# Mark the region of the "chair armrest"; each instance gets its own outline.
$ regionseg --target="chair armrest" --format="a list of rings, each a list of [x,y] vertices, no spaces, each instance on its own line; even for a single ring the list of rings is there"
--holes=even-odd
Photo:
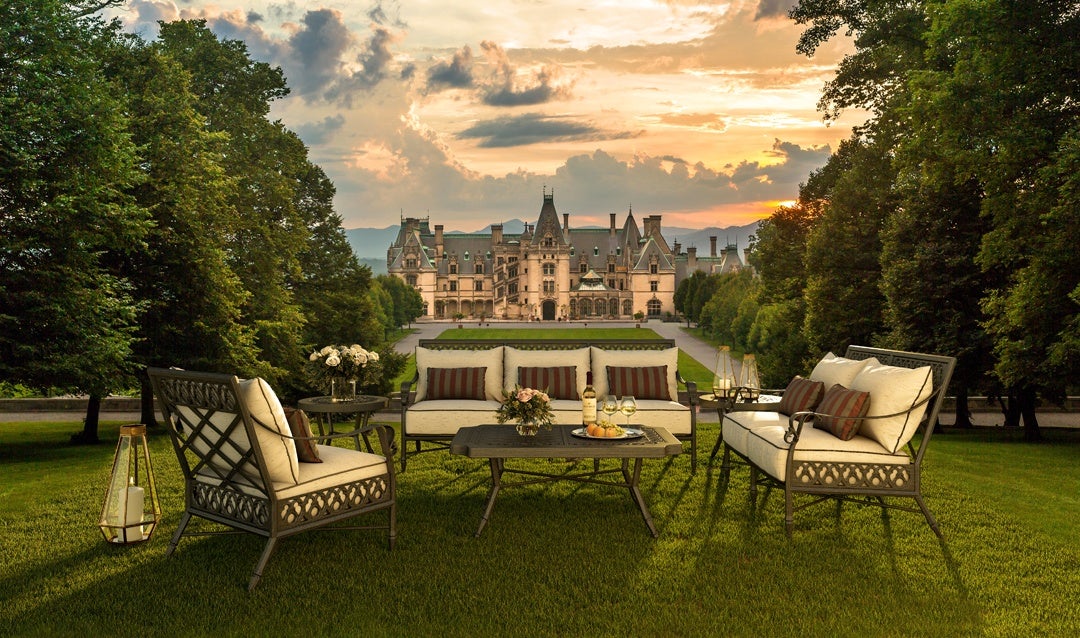
[[[695,406],[699,404],[697,386],[695,381],[688,381],[683,378],[678,370],[676,370],[676,379],[677,383],[681,383],[686,389],[688,397],[688,402],[690,406]]]
[[[376,423],[367,425],[355,432],[348,434],[351,436],[359,435],[363,437],[365,447],[369,453],[380,454],[388,459],[394,457],[398,451],[397,442],[393,428],[386,424]],[[381,452],[375,452],[371,444],[369,435],[373,432],[377,435]]]
[[[419,377],[418,371],[411,380],[402,382],[401,387],[401,404],[403,409],[409,404],[412,388],[418,383]]]

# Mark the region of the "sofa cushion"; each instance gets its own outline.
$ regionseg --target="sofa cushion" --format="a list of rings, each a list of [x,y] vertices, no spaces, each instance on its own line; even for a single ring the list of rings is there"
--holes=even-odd
[[[293,437],[299,463],[318,463],[322,462],[318,455],[318,450],[311,431],[309,418],[303,410],[289,407],[285,407],[284,412]]]
[[[817,407],[824,395],[825,390],[823,382],[810,380],[796,375],[786,388],[776,409],[780,413],[789,416],[797,412],[812,411]]]
[[[410,435],[424,435],[450,437],[456,434],[459,428],[470,426],[496,423],[496,411],[501,404],[497,401],[489,400],[481,401],[452,399],[450,400],[424,400],[410,405],[404,424],[406,433]],[[576,409],[580,420],[580,403]]]
[[[817,409],[818,414],[815,419],[815,428],[828,432],[842,440],[849,440],[857,433],[864,422],[862,418],[866,415],[872,402],[869,392],[848,389],[841,385],[835,384],[826,392]]]
[[[674,402],[678,401],[678,390],[676,380],[676,374],[678,363],[678,347],[661,350],[607,350],[592,346],[591,352],[594,389],[600,397],[610,393],[606,371],[608,366],[625,367],[667,366],[666,374],[668,393],[667,399]]]
[[[868,416],[878,416],[904,413],[894,417],[869,419],[864,421],[860,433],[874,439],[891,451],[896,452],[910,441],[923,417],[926,407],[926,402],[912,410],[912,406],[926,399],[932,391],[932,372],[929,366],[914,369],[876,364],[864,368],[852,381],[851,388],[868,392],[871,398]]]
[[[852,382],[859,371],[871,364],[877,365],[879,362],[874,358],[863,360],[855,360],[837,356],[830,351],[818,362],[808,378],[814,381],[821,381],[826,390],[837,384],[850,388]]]
[[[468,399],[481,401],[485,399],[485,386],[487,367],[444,368],[436,368],[432,367],[427,369],[427,387],[426,400],[461,399]]]
[[[744,456],[747,452],[747,445],[749,432],[759,427],[780,426],[787,428],[789,421],[788,416],[775,411],[742,410],[725,411],[721,424],[721,432],[724,443]],[[804,430],[811,427],[811,423],[807,422],[804,426]]]
[[[503,346],[482,350],[437,350],[417,346],[415,350],[416,364],[418,376],[415,401],[423,401],[427,394],[427,369],[431,367],[453,368],[458,367],[486,367],[485,384],[485,400],[497,401],[502,397],[503,371]]]
[[[845,442],[828,433],[816,428],[803,427],[794,454],[794,461],[846,463],[855,464],[907,464],[912,462],[906,453],[891,453],[874,440],[861,436],[856,436]],[[748,432],[744,455],[758,467],[781,481],[786,480],[788,450],[790,446],[784,439],[788,428],[786,424],[754,428]],[[843,481],[844,475],[836,475],[834,480]],[[855,472],[853,477],[861,477],[863,473]]]
[[[586,376],[590,369],[590,351],[587,347],[568,350],[527,350],[506,346],[504,350],[504,378],[502,382],[504,388],[511,388],[520,381],[518,371],[520,367],[548,367],[575,366],[576,389],[577,393],[573,398],[578,400],[586,384]]]
[[[553,366],[551,367],[519,367],[517,383],[523,387],[545,390],[551,399],[579,400],[580,395],[577,388],[577,366]]]
[[[240,399],[244,402],[254,422],[254,429],[270,480],[276,483],[295,484],[299,476],[299,465],[295,445],[291,437],[291,430],[286,419],[283,408],[276,394],[266,381],[260,378],[240,380],[239,387]]]
[[[629,367],[608,365],[606,370],[608,393],[618,396],[632,395],[637,399],[653,399],[670,400],[670,394],[667,384],[667,366],[637,366]]]

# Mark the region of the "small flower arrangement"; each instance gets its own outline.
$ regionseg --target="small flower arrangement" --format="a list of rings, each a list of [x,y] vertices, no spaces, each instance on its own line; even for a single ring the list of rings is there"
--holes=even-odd
[[[379,356],[377,352],[367,350],[355,344],[350,346],[327,346],[310,354],[305,366],[305,370],[311,382],[315,385],[329,390],[332,378],[343,378],[351,380],[363,381],[368,371],[368,365],[379,361]]]
[[[546,392],[531,388],[524,388],[519,385],[510,390],[504,390],[502,403],[496,412],[497,422],[501,424],[509,421],[513,421],[534,423],[540,426],[550,427],[554,420],[554,416],[551,409],[551,401],[549,396]]]

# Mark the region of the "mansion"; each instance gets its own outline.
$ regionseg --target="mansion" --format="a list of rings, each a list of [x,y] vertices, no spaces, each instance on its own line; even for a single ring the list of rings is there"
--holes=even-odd
[[[744,267],[736,247],[730,245],[717,256],[715,237],[710,237],[711,249],[709,257],[698,257],[694,246],[682,253],[678,241],[670,248],[661,233],[661,215],[644,217],[644,226],[640,230],[630,210],[622,226],[616,226],[616,215],[611,213],[609,228],[571,228],[568,213],[558,217],[553,196],[545,191],[537,223],[527,224],[522,234],[504,234],[502,224],[492,224],[490,234],[444,233],[442,225],[435,225],[432,233],[428,219],[405,218],[387,254],[388,273],[403,279],[422,294],[425,316],[437,319],[462,317],[525,320],[631,319],[639,313],[650,318],[676,314],[672,297],[680,281],[698,271],[709,273],[735,272]]]

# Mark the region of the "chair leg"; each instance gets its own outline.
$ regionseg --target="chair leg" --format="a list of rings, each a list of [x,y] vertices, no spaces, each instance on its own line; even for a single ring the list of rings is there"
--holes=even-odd
[[[756,499],[758,488],[758,470],[751,462],[750,467],[750,479],[749,492],[751,498]]]
[[[252,591],[257,585],[261,578],[262,572],[270,557],[276,545],[277,541],[277,537],[270,537],[257,564],[249,582],[248,591]]]
[[[789,540],[792,536],[793,530],[793,494],[785,481],[785,533]]]
[[[179,541],[191,518],[191,514],[186,511],[183,514],[177,529],[172,538],[165,554],[166,557],[171,556],[177,547]]]
[[[396,526],[396,499],[389,509],[389,529],[388,548],[392,551],[395,545],[397,533]]]
[[[919,506],[922,511],[927,522],[939,539],[943,539],[943,535],[936,520],[926,505],[921,495],[922,494],[915,494],[914,497]]]

